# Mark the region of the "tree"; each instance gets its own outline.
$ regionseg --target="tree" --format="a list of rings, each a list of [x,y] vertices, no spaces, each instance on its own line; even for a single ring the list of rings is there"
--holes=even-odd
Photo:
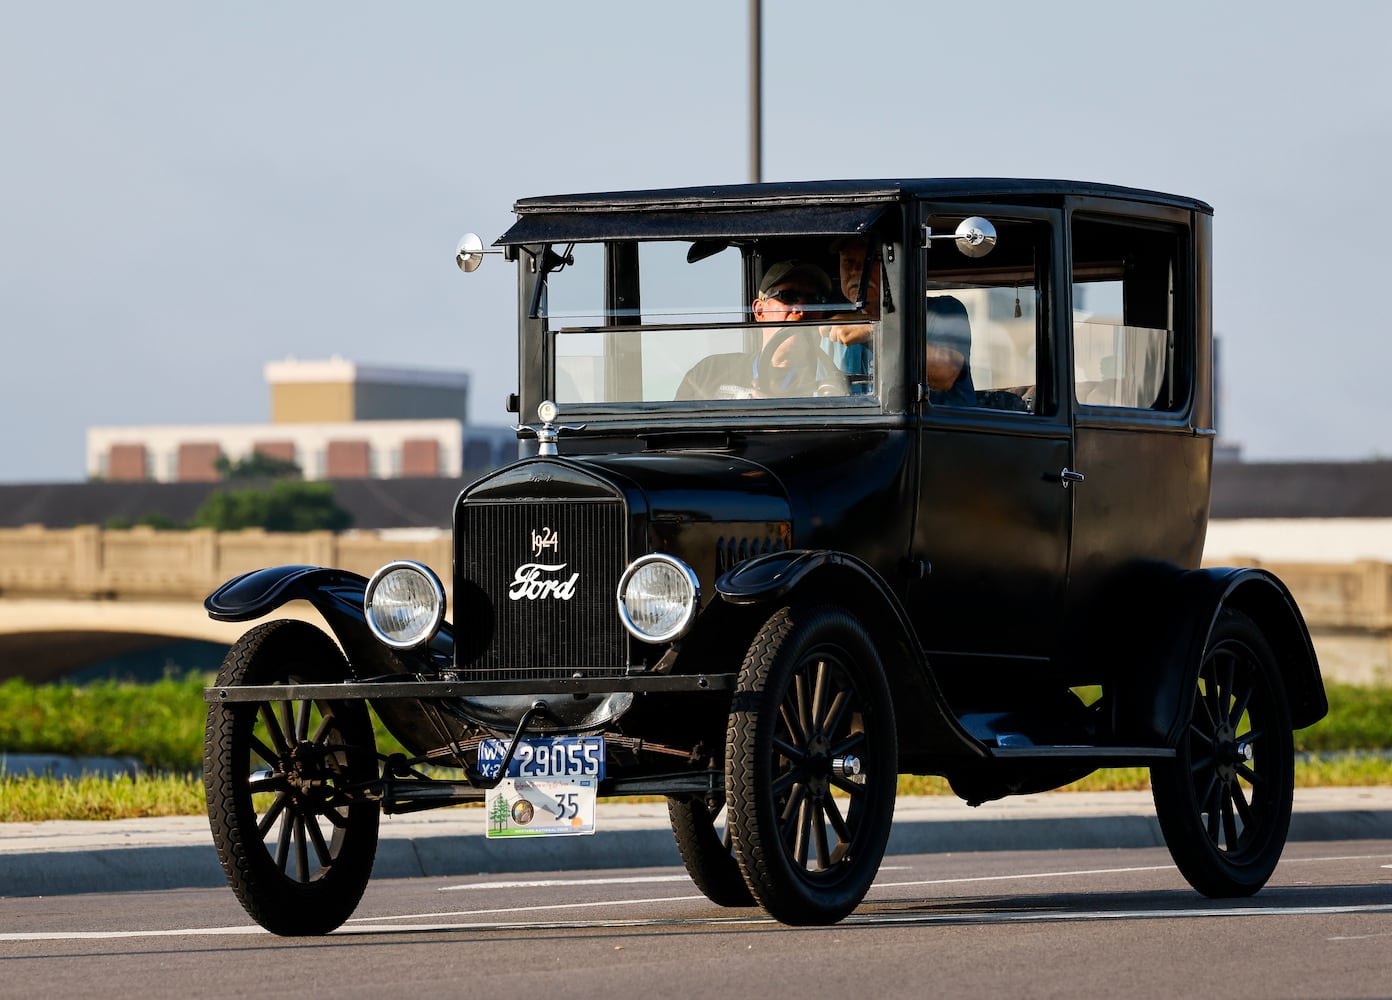
[[[353,516],[334,502],[332,488],[328,483],[316,482],[310,483],[288,479],[275,482],[269,489],[249,488],[214,491],[194,515],[194,527],[207,527],[222,531],[233,531],[248,528],[262,528],[269,531],[296,532],[319,530],[342,531],[351,526]]]
[[[254,452],[247,456],[234,461],[229,459],[224,455],[219,455],[214,464],[215,470],[225,480],[301,478],[301,468],[292,461],[273,457],[259,452]]]
[[[489,817],[496,832],[507,828],[509,816],[509,805],[505,794],[498,794],[494,801]]]

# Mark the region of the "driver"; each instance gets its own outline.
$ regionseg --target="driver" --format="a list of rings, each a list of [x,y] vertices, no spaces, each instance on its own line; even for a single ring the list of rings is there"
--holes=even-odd
[[[705,358],[688,371],[676,393],[677,400],[765,397],[815,394],[815,388],[838,376],[817,346],[816,329],[809,327],[803,336],[793,328],[775,349],[766,370],[760,373],[761,352],[745,352],[715,355]],[[825,273],[813,264],[790,260],[774,264],[766,271],[751,309],[757,323],[770,325],[761,338],[761,345],[767,348],[787,325],[805,319],[815,306],[825,303],[831,294],[831,283]]]

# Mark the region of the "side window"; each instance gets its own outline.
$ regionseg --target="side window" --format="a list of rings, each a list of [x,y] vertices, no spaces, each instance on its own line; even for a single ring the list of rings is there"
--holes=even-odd
[[[1177,328],[1185,291],[1181,287],[1180,234],[1173,229],[1075,217],[1073,221],[1072,316],[1075,397],[1081,405],[1156,410],[1173,410],[1184,404],[1184,381],[1179,379],[1176,347],[1183,332]]]
[[[924,380],[932,406],[985,408],[1025,413],[1038,412],[1045,407],[1038,391],[1041,325],[1045,310],[1046,269],[1049,229],[1045,223],[993,219],[999,239],[989,256],[974,259],[962,256],[951,240],[934,240],[929,248],[925,287]],[[954,231],[962,217],[935,214],[928,223],[934,233]]]

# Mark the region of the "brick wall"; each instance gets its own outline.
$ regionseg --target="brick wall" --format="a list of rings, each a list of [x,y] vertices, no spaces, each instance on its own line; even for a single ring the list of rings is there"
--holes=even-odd
[[[113,444],[108,451],[106,479],[112,481],[146,481],[150,474],[147,448],[142,444]]]
[[[435,439],[410,439],[403,442],[400,477],[433,477],[441,475],[440,446]]]
[[[328,442],[325,477],[331,479],[358,479],[371,477],[371,454],[369,442],[360,440],[338,440]]]
[[[289,462],[296,462],[296,447],[294,441],[279,440],[277,441],[256,441],[253,446],[253,452],[274,459]]]
[[[177,467],[176,480],[183,482],[202,482],[217,481],[221,478],[215,466],[216,461],[223,454],[220,445],[215,442],[186,442],[179,445],[177,455]]]

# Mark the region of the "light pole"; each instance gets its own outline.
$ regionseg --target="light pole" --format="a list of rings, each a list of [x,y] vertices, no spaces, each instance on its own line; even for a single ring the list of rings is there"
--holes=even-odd
[[[749,32],[749,57],[750,61],[749,84],[750,90],[749,129],[750,180],[754,183],[762,181],[762,136],[761,105],[762,101],[761,68],[761,0],[749,0],[750,27]]]

